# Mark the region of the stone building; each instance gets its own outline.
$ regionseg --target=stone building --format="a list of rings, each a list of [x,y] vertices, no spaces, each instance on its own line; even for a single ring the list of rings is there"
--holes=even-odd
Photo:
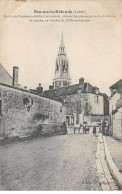
[[[109,108],[110,112],[109,110],[110,118],[110,124],[113,135],[114,136],[122,141],[122,79],[121,79],[110,87],[111,94],[110,98]]]
[[[97,87],[93,87],[91,84],[87,83],[85,83],[83,78],[79,78],[79,83],[74,85],[63,87],[56,89],[52,89],[44,91],[43,95],[47,97],[49,97],[59,101],[65,104],[66,108],[66,121],[68,125],[81,122],[79,123],[83,124],[84,120],[85,121],[90,124],[93,122],[99,122],[106,117],[107,118],[108,118],[109,110],[109,103],[107,95],[99,92],[99,90]]]
[[[66,121],[68,125],[76,123],[82,123],[85,121],[90,124],[93,122],[100,122],[102,118],[103,119],[109,115],[109,104],[108,97],[106,94],[102,94],[97,87],[93,87],[91,84],[84,82],[84,78],[80,78],[78,84],[71,85],[71,80],[69,72],[69,64],[66,56],[64,43],[63,34],[62,32],[61,42],[59,47],[59,51],[58,56],[56,60],[55,71],[55,76],[53,80],[53,86],[49,86],[49,90],[44,91],[43,95],[47,97],[52,98],[61,102],[65,104],[66,108]]]
[[[1,83],[0,84],[0,138],[17,136],[20,137],[30,135],[33,133],[35,133],[42,128],[43,128],[43,132],[44,134],[49,133],[55,133],[59,132],[61,123],[63,121],[65,121],[66,116],[66,112],[65,108],[62,104],[61,102],[42,96],[43,89],[40,84],[37,88],[37,90],[31,91],[18,87],[18,67],[14,67],[13,70],[13,78],[11,84]]]

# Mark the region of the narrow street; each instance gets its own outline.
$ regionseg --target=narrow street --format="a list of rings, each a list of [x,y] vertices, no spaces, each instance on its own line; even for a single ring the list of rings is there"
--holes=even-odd
[[[89,134],[84,134],[76,132],[75,134],[71,131],[66,135],[62,135],[44,138],[40,138],[22,142],[12,144],[3,146],[0,147],[1,168],[0,173],[1,180],[0,181],[0,186],[2,190],[100,190],[99,181],[97,173],[96,163],[95,158],[95,154],[97,147],[98,138],[91,133]]]

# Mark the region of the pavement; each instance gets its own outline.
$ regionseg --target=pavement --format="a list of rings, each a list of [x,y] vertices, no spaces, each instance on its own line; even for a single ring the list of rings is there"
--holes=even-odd
[[[114,142],[112,143],[113,140],[98,133],[95,135],[92,134],[92,128],[89,134],[83,134],[82,131],[74,133],[73,129],[68,129],[68,135],[62,135],[43,138],[32,139],[20,142],[15,142],[12,144],[8,144],[0,147],[0,190],[44,190],[71,191],[75,190],[79,191],[84,190],[92,190],[96,191],[101,190],[106,191],[121,190],[121,183],[122,179],[121,174],[116,164],[112,159],[117,156],[118,151],[110,153],[109,149],[113,151],[112,147]],[[120,146],[117,141],[118,150]],[[118,164],[122,161],[120,157]],[[113,158],[110,156],[113,154]]]
[[[110,138],[112,137],[107,137],[103,136],[104,144],[105,156],[108,167],[111,174],[117,185],[120,191],[121,189],[122,191],[122,173],[120,169],[121,167],[121,161],[122,163],[121,156],[121,146],[122,146],[120,142],[116,142],[118,141]]]
[[[107,147],[107,145],[105,145],[104,138],[102,134],[98,134],[98,143],[96,155],[97,170],[101,186],[102,190],[105,191],[113,191],[117,190],[117,191],[119,190],[118,186],[111,173],[109,169],[108,164],[106,158],[106,154],[105,150]]]
[[[119,172],[122,172],[122,142],[121,142],[117,140],[112,137],[108,136],[104,137],[106,138],[107,144],[109,148],[111,156],[112,156],[112,158],[116,165],[119,170]]]
[[[6,145],[0,147],[1,168],[0,173],[1,180],[0,181],[0,186],[1,190],[43,190],[71,191],[75,190],[79,191],[84,190],[101,190],[101,187],[99,183],[99,179],[97,171],[96,160],[95,154],[97,150],[98,138],[91,133],[89,134],[85,134],[76,132],[75,135],[73,131],[69,131],[68,135],[62,135],[30,140]]]

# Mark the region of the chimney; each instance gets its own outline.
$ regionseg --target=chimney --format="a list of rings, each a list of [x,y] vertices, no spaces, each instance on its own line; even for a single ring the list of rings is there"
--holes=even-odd
[[[14,66],[13,69],[13,86],[16,87],[18,86],[18,74],[19,68]]]
[[[79,89],[83,89],[84,87],[84,78],[80,78],[79,81]]]
[[[43,87],[41,87],[41,83],[39,83],[39,86],[37,88],[37,93],[38,95],[42,95],[43,93]]]
[[[49,90],[53,89],[53,86],[51,84],[49,87]]]
[[[98,89],[95,85],[94,89],[94,93],[97,94],[99,93],[99,87]]]

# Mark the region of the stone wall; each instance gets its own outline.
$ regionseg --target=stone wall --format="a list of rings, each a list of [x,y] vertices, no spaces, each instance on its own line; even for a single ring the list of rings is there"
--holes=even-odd
[[[72,108],[72,112],[85,113],[87,112],[88,114],[91,113],[89,114],[100,115],[104,115],[104,98],[103,96],[89,93],[78,93],[80,94],[68,95],[65,97],[61,97],[66,99],[65,100],[65,101],[67,109],[67,111],[70,106],[70,111]],[[84,107],[86,106],[87,103],[88,108]],[[65,113],[68,114],[70,113]],[[89,110],[86,110],[87,109]]]
[[[88,100],[92,108],[91,113],[93,114],[100,115],[104,115],[104,100],[103,96],[95,94],[88,93],[87,96],[88,94]]]
[[[113,116],[113,136],[114,136],[122,141],[122,107],[118,109],[118,113],[117,111]]]
[[[30,134],[42,127],[46,130],[59,130],[59,127],[62,120],[65,120],[65,108],[60,102],[46,98],[45,97],[36,95],[29,92],[25,90],[15,88],[4,85],[0,85],[0,96],[1,106],[0,127],[0,131],[1,135],[6,136],[18,136]]]
[[[122,140],[122,108],[119,108],[118,110],[117,105],[118,100],[122,99],[121,98],[121,94],[117,93],[116,93],[112,96],[111,96],[109,104],[109,108],[110,120],[110,126],[113,136],[114,136],[119,139]]]
[[[111,113],[113,112],[111,111],[116,109],[117,99],[118,101],[121,97],[121,94],[117,93],[116,93],[110,98],[109,107],[109,113]]]

